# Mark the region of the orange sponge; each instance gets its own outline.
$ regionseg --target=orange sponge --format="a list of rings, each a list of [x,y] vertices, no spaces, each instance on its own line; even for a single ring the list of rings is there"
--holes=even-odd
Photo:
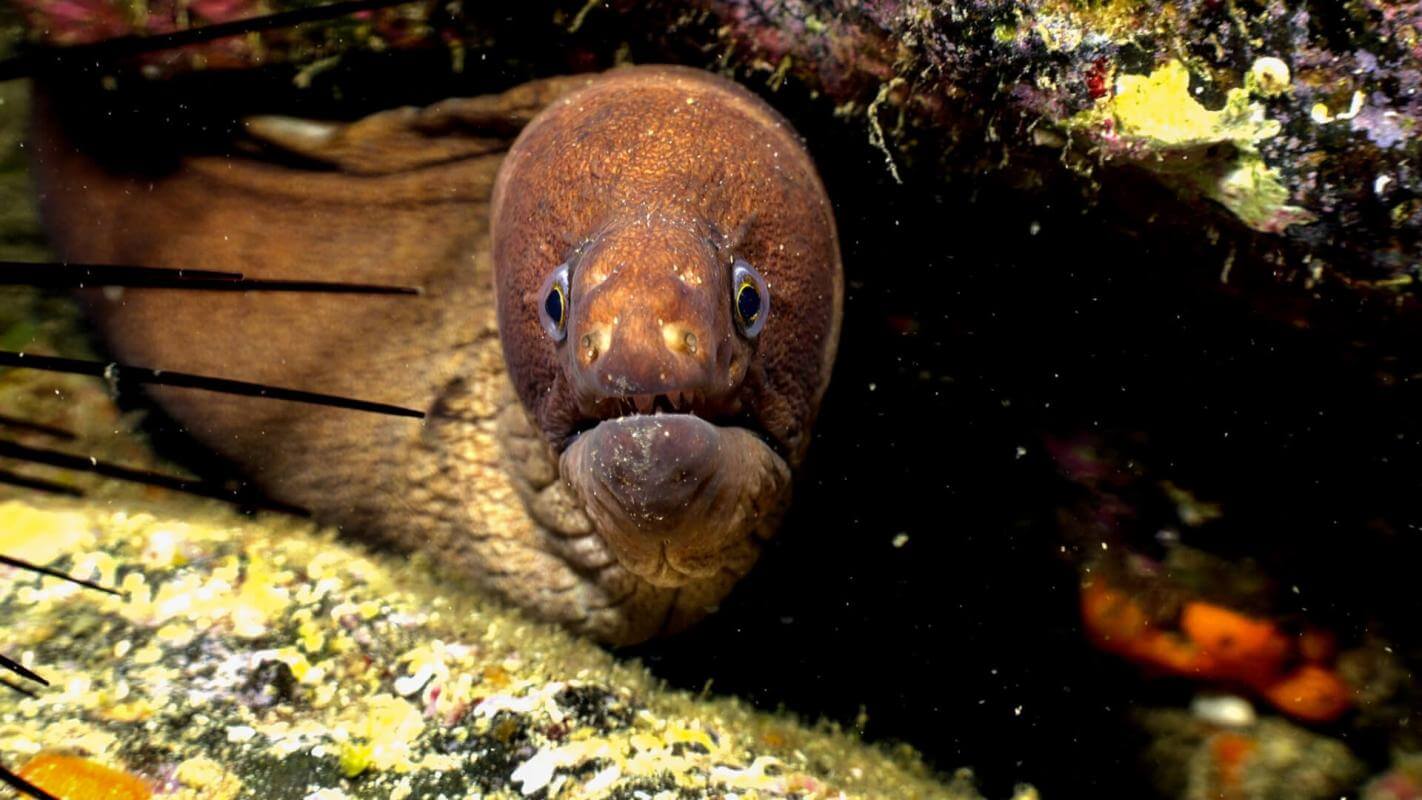
[[[1332,671],[1317,665],[1306,664],[1261,690],[1261,694],[1278,709],[1298,719],[1314,722],[1328,722],[1342,715],[1351,705],[1350,688]]]
[[[150,800],[152,793],[146,784],[139,778],[83,758],[55,753],[40,753],[26,763],[18,772],[22,778],[60,798],[79,800]]]
[[[1254,685],[1271,682],[1280,672],[1291,651],[1290,641],[1270,622],[1250,617],[1220,606],[1198,601],[1186,603],[1179,622],[1182,632],[1214,661],[1216,678]]]
[[[1341,716],[1353,704],[1349,688],[1328,665],[1336,653],[1332,635],[1311,627],[1295,638],[1288,635],[1270,620],[1248,616],[1228,608],[1203,601],[1187,601],[1180,615],[1178,630],[1153,624],[1141,603],[1129,594],[1098,579],[1082,587],[1081,608],[1085,630],[1098,647],[1124,657],[1151,670],[1250,689],[1284,713],[1308,722],[1329,722]],[[1289,672],[1288,667],[1303,662]]]

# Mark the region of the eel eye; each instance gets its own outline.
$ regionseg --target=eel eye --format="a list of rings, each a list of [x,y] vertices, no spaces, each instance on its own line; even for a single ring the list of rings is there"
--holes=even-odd
[[[738,259],[734,265],[732,275],[732,305],[737,322],[743,334],[748,338],[755,338],[763,328],[770,311],[770,297],[765,281],[759,273],[745,261]]]
[[[539,316],[546,333],[556,342],[565,340],[569,301],[568,265],[564,263],[555,268],[546,280],[540,292],[541,302],[539,309]]]

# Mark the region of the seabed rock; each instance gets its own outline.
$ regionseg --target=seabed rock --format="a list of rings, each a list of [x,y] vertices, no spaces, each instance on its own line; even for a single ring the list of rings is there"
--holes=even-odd
[[[1216,798],[1249,798],[1253,800],[1321,800],[1343,796],[1365,775],[1365,769],[1342,742],[1296,726],[1278,718],[1268,718],[1242,725],[1223,725],[1207,722],[1188,712],[1172,709],[1154,709],[1139,713],[1141,725],[1153,738],[1147,755],[1162,795],[1188,800],[1212,800]]]
[[[356,550],[308,522],[273,514],[247,518],[212,502],[48,502],[12,499],[0,503],[0,551],[122,589],[123,598],[94,592],[64,581],[6,568],[0,576],[0,623],[6,652],[48,679],[50,687],[0,695],[0,760],[15,769],[43,754],[73,756],[139,777],[162,796],[218,798],[650,797],[977,798],[967,774],[943,784],[906,748],[891,752],[866,745],[850,733],[751,710],[735,701],[668,691],[636,664],[623,663],[596,646],[433,580],[421,566]]]

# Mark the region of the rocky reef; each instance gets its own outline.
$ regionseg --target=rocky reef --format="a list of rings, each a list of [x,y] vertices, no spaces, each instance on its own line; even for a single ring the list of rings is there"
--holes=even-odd
[[[693,3],[546,3],[529,5],[510,15],[462,4],[368,2],[358,13],[120,58],[146,40],[272,14],[309,12],[318,3],[245,0],[175,3],[77,0],[17,3],[39,48],[11,69],[40,70],[62,63],[67,51],[86,70],[170,76],[201,70],[284,66],[303,82],[353,53],[430,49],[446,53],[446,68],[461,72],[512,42],[561,52],[561,69],[588,69],[623,59],[665,58],[735,72],[749,80],[813,93],[862,130],[883,153],[886,170],[931,180],[986,171],[1024,191],[1066,190],[1086,205],[1104,204],[1126,230],[1167,240],[1196,257],[1201,285],[1217,285],[1294,324],[1338,326],[1340,337],[1379,323],[1413,325],[1415,272],[1422,254],[1422,178],[1417,169],[1422,112],[1422,14],[1413,3],[1371,0],[1339,4],[1289,0],[1151,0],[1147,2],[1060,0],[837,2],[830,0],[703,0]],[[1376,340],[1368,348],[1388,357],[1410,357]],[[544,52],[520,58],[527,65],[549,57]]]

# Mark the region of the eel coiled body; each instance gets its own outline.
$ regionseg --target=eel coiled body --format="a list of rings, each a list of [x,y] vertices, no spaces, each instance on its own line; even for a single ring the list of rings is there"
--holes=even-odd
[[[384,112],[344,125],[274,116],[250,119],[243,150],[142,164],[116,163],[74,143],[73,113],[56,93],[39,98],[33,140],[43,214],[60,256],[69,261],[230,270],[252,277],[414,285],[419,297],[348,297],[137,290],[94,292],[85,299],[111,351],[124,362],[376,400],[426,410],[425,422],[189,390],[154,389],[152,395],[192,435],[239,466],[269,494],[376,543],[434,554],[442,565],[540,616],[614,643],[628,643],[686,626],[712,609],[751,565],[782,514],[833,364],[844,290],[831,208],[809,156],[787,123],[761,100],[728,80],[677,67],[641,67],[527,83],[504,93]]]

